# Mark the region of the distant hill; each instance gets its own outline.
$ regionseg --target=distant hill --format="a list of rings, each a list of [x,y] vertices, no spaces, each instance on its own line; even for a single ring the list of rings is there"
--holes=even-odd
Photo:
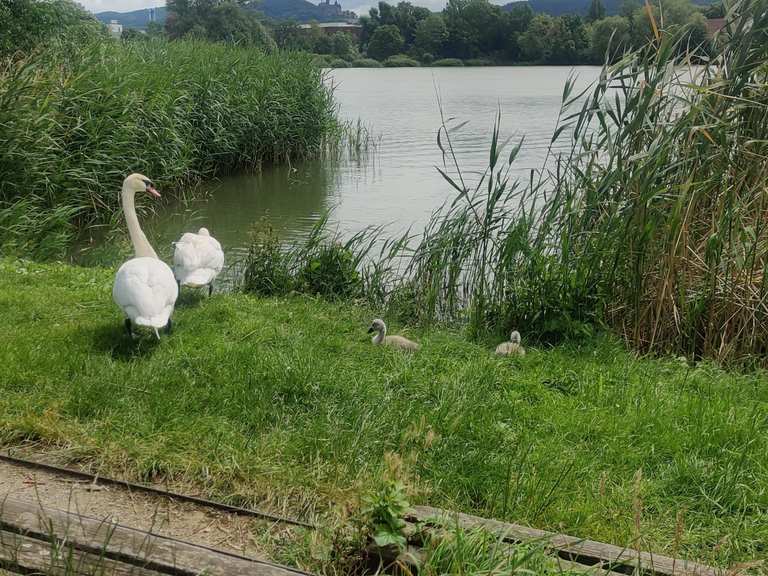
[[[130,28],[145,29],[151,20],[151,10],[154,10],[154,20],[161,24],[165,22],[167,11],[164,5],[153,9],[144,9],[122,13],[113,11],[97,13],[95,16],[98,20],[104,23],[108,23],[112,20],[116,20],[120,22],[124,28]]]
[[[315,4],[306,0],[261,0],[256,9],[271,20],[294,20],[298,22],[328,22],[353,20],[357,17],[349,12],[343,10],[340,4],[323,1],[319,4]],[[130,12],[121,13],[117,12],[102,12],[95,15],[102,22],[107,23],[111,20],[117,20],[126,28],[145,29],[150,21],[150,9],[143,9]],[[161,24],[165,22],[167,11],[164,5],[154,9],[154,19]]]
[[[356,19],[356,15],[350,12],[342,10],[341,5],[336,2],[332,3],[323,1],[319,4],[315,4],[306,0],[260,0],[256,9],[272,20],[294,20],[298,22],[331,22],[352,20]]]
[[[535,13],[547,13],[555,16],[559,16],[565,14],[578,14],[583,15],[587,13],[591,0],[524,0],[520,2],[512,2],[502,7],[509,11],[516,5],[525,4],[529,4]],[[608,15],[618,14],[625,0],[603,0],[603,4]],[[694,4],[705,5],[710,4],[713,0],[693,0]]]

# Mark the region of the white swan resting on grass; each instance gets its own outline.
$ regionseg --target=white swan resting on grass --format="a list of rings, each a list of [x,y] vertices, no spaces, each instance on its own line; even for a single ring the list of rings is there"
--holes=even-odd
[[[379,319],[374,319],[368,330],[368,333],[376,332],[376,334],[372,339],[373,345],[384,345],[406,351],[416,351],[420,349],[419,344],[399,335],[389,336],[386,335],[387,328],[383,320]]]
[[[510,336],[510,341],[504,342],[498,345],[495,351],[497,355],[512,356],[521,356],[525,355],[525,350],[521,344],[521,334],[517,331],[513,331]]]
[[[197,288],[208,286],[209,297],[212,293],[214,281],[223,268],[224,262],[224,254],[220,243],[212,237],[206,228],[200,228],[197,234],[193,233],[185,233],[175,245],[173,271],[179,286],[186,286]]]
[[[158,329],[164,328],[169,334],[172,326],[171,317],[178,294],[178,287],[172,270],[166,263],[160,260],[141,229],[136,213],[134,199],[136,192],[146,192],[154,197],[160,197],[149,179],[143,175],[134,173],[124,180],[121,195],[121,201],[129,233],[134,249],[135,257],[123,263],[116,274],[113,290],[113,299],[126,315],[125,326],[129,336],[133,337],[133,325],[152,328],[159,339]]]

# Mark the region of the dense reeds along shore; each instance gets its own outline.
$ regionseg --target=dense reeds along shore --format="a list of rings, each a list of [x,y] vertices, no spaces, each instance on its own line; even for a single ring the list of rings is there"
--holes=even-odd
[[[638,350],[676,353],[691,359],[702,357],[764,363],[768,349],[768,188],[768,12],[763,1],[747,0],[732,3],[727,25],[709,49],[711,61],[696,57],[696,47],[684,45],[685,32],[667,33],[659,27],[653,43],[604,68],[599,82],[578,95],[570,82],[564,87],[562,111],[553,143],[571,139],[571,153],[553,152],[544,171],[523,182],[511,181],[508,170],[524,141],[503,146],[497,130],[491,143],[489,165],[480,184],[469,186],[454,159],[450,122],[441,131],[438,143],[445,151],[447,182],[456,190],[456,198],[434,216],[415,252],[407,254],[407,271],[391,298],[394,303],[410,302],[407,316],[424,322],[468,318],[473,333],[503,335],[520,326],[543,341],[583,337],[602,325],[613,328]],[[398,249],[380,262],[377,271],[394,269],[402,277],[403,252]]]
[[[322,75],[303,54],[265,54],[257,49],[191,41],[117,42],[95,35],[75,43],[67,38],[51,40],[50,45],[0,63],[0,221],[4,227],[0,240],[7,249],[42,256],[58,256],[65,250],[77,229],[111,221],[118,206],[118,192],[125,173],[136,172],[151,174],[163,191],[171,193],[181,185],[228,172],[257,169],[263,164],[303,158],[319,153],[326,139],[338,129],[331,94],[322,81]]]

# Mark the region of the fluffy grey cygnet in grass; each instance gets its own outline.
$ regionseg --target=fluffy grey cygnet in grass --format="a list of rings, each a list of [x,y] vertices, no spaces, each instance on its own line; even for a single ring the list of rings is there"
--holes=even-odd
[[[367,333],[377,333],[372,339],[373,345],[383,345],[407,351],[415,351],[421,349],[419,344],[399,335],[386,336],[387,327],[383,320],[379,319],[374,319]]]
[[[513,331],[510,336],[510,341],[504,342],[498,345],[495,351],[497,355],[512,356],[521,356],[525,354],[525,350],[521,344],[521,337],[519,331]]]

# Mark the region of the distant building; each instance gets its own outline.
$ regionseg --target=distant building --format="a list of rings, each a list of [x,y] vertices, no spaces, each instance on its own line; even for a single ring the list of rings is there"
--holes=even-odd
[[[123,26],[116,20],[111,20],[109,24],[107,24],[108,33],[115,38],[120,38],[123,30]]]
[[[342,22],[322,22],[324,23],[300,24],[298,28],[309,30],[313,27],[319,28],[324,34],[329,35],[339,32],[347,32],[353,35],[354,37],[359,38],[361,34],[362,26],[356,23]]]
[[[358,18],[354,12],[346,10],[343,10],[338,0],[334,0],[332,5],[330,0],[321,0],[318,6],[320,17],[319,19],[326,20],[324,21],[334,20],[346,22],[356,22]]]
[[[707,35],[711,38],[725,26],[726,22],[726,18],[713,18],[707,20]]]

